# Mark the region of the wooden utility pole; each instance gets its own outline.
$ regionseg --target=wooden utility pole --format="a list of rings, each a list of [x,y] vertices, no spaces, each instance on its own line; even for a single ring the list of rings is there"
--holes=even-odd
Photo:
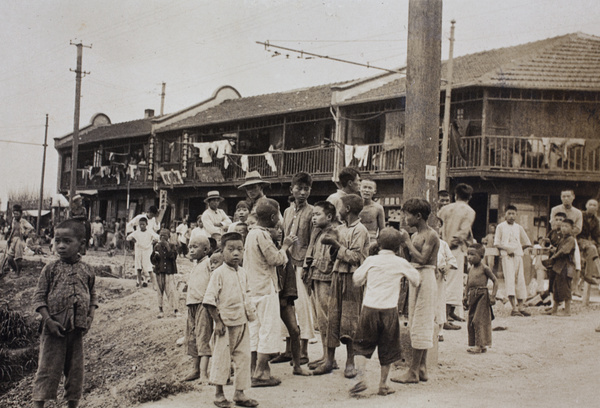
[[[166,83],[164,82],[162,83],[161,100],[160,110],[160,114],[162,117],[164,113],[164,109],[165,95]]]
[[[36,233],[38,236],[40,232],[41,214],[43,208],[44,186],[45,171],[46,157],[47,144],[48,128],[48,114],[46,114],[45,128],[45,132],[43,148],[43,156],[42,167],[41,180],[39,201],[38,210],[38,214],[36,228]]]
[[[82,74],[90,74],[82,71],[82,57],[84,45],[80,42],[76,44],[71,42],[71,45],[76,45],[77,49],[77,64],[76,69],[71,71],[76,73],[75,107],[74,110],[74,124],[72,136],[71,174],[69,195],[69,199],[71,203],[76,193],[77,166],[78,156],[79,129],[80,113],[81,84]],[[87,48],[91,48],[91,46],[86,46]]]
[[[443,123],[443,135],[441,151],[440,169],[439,190],[446,190],[447,188],[448,149],[450,129],[450,120],[451,96],[453,76],[453,49],[455,25],[456,21],[452,19],[451,24],[450,40],[449,51],[449,57],[447,62],[445,99]]]
[[[406,119],[405,158],[403,190],[403,200],[411,198],[425,198],[431,203],[434,210],[437,206],[437,173],[439,142],[439,123],[441,68],[441,46],[442,0],[409,0],[407,55],[406,98]]]

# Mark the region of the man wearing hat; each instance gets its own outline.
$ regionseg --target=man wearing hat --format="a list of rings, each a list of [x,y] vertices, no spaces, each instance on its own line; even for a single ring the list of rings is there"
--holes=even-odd
[[[99,247],[103,246],[104,228],[101,217],[96,216],[94,221],[91,225],[91,233],[93,238],[94,250],[97,251]]]
[[[220,203],[225,199],[219,195],[219,191],[214,190],[209,192],[204,202],[208,205],[206,209],[202,215],[201,219],[205,230],[214,238],[220,238],[221,235],[227,231],[227,229],[232,222],[230,219],[222,209],[218,208]]]
[[[270,185],[269,181],[264,181],[258,171],[251,171],[246,174],[245,181],[242,185],[239,186],[238,189],[245,190],[248,197],[247,201],[249,205],[251,213],[255,212],[254,209],[258,200],[266,197],[263,191],[264,185]]]

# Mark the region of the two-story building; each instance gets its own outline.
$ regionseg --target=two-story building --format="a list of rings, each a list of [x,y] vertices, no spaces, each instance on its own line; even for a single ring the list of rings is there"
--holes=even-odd
[[[334,180],[341,166],[354,166],[366,177],[377,180],[379,200],[392,221],[402,200],[404,121],[406,89],[405,77],[399,74],[387,73],[360,80],[245,98],[229,86],[220,88],[207,100],[173,114],[112,125],[106,115],[95,115],[91,125],[81,131],[77,188],[95,193],[91,212],[105,218],[127,216],[127,200],[132,215],[153,203],[167,209],[165,220],[173,220],[189,213],[192,217],[204,210],[203,198],[209,190],[218,189],[226,199],[222,206],[230,213],[243,195],[237,188],[248,171],[257,170],[272,184],[266,195],[286,204],[289,193],[289,182],[294,173],[305,170],[315,178],[311,201],[324,198],[335,190]],[[516,46],[482,52],[455,58],[451,105],[452,133],[450,138],[449,173],[451,187],[460,182],[470,183],[476,190],[471,204],[478,214],[473,233],[477,239],[483,237],[488,223],[499,221],[505,204],[514,203],[519,208],[520,220],[532,238],[545,234],[550,208],[559,202],[560,188],[573,188],[577,194],[576,206],[582,207],[585,199],[598,195],[600,174],[600,38],[578,33]],[[70,134],[55,141],[60,155],[59,189],[66,192],[70,175]],[[444,84],[440,84],[440,125],[444,108]],[[442,79],[446,72],[446,63],[442,61]]]

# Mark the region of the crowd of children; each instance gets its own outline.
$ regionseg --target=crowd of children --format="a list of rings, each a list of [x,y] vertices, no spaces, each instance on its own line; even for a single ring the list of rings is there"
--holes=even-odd
[[[382,207],[372,200],[377,186],[373,180],[361,180],[358,171],[346,167],[339,175],[341,188],[326,200],[308,205],[313,180],[308,173],[297,173],[291,181],[291,204],[282,214],[278,202],[264,196],[263,187],[269,184],[251,172],[242,187],[249,197],[236,205],[234,223],[218,206],[223,200],[218,191],[208,192],[206,211],[193,223],[160,230],[155,207],[128,223],[136,226],[125,238],[135,244],[135,265],[138,286],[153,285],[158,297],[158,318],[164,317],[165,299],[168,310],[179,316],[179,294],[174,281],[178,254],[186,256],[195,264],[187,276],[186,352],[192,359],[192,368],[183,379],[215,385],[215,406],[258,406],[258,402],[245,394],[250,387],[272,387],[282,382],[272,374],[271,364],[290,361],[294,375],[324,375],[338,367],[334,352],[343,343],[347,352],[343,375],[355,381],[349,393],[357,396],[369,388],[365,373],[367,361],[377,349],[381,370],[378,395],[389,395],[395,391],[387,383],[391,365],[401,359],[399,308],[402,287],[408,285],[408,309],[411,355],[407,371],[390,380],[401,383],[417,383],[428,380],[427,353],[434,346],[436,329],[461,328],[449,323],[462,321],[458,307],[467,310],[468,353],[484,354],[492,343],[493,310],[499,285],[487,249],[498,249],[512,316],[529,316],[524,303],[527,297],[523,267],[523,250],[532,245],[523,228],[517,222],[517,208],[508,204],[503,222],[492,228],[483,245],[474,242],[471,231],[475,213],[468,204],[473,189],[467,185],[456,186],[456,202],[442,201],[450,195],[440,191],[440,209],[436,217],[428,200],[411,198],[403,202],[403,230],[385,226]],[[65,399],[75,407],[81,396],[83,372],[82,338],[91,325],[97,305],[92,272],[80,257],[86,243],[85,226],[77,220],[68,220],[57,226],[55,238],[59,260],[48,264],[41,273],[34,303],[43,320],[43,336],[33,398],[37,407],[54,398],[62,372],[66,372]],[[565,304],[565,315],[570,313],[572,281],[580,267],[577,263],[576,223],[563,210],[553,213],[552,229],[547,238],[553,250],[544,262],[554,300],[550,314],[557,314],[560,302]],[[324,354],[317,360],[308,362],[308,342],[319,332]],[[223,391],[233,378],[234,391],[231,402]],[[280,354],[282,336],[286,338],[286,351]],[[63,290],[73,284],[75,296]],[[99,236],[99,229],[92,228],[92,236]]]

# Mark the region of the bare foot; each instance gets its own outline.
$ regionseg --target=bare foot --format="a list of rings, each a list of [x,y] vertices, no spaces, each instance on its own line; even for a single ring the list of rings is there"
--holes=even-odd
[[[398,377],[391,378],[391,381],[394,382],[406,384],[415,384],[419,382],[419,378],[417,374],[409,370],[409,371]]]
[[[210,382],[208,377],[204,376],[201,377],[199,382],[204,385],[208,385],[209,383]]]
[[[330,373],[333,371],[333,367],[331,363],[327,363],[327,362],[318,367],[313,371],[313,375],[322,375]]]
[[[293,375],[304,376],[311,376],[312,374],[311,372],[299,366],[293,368]]]
[[[357,371],[354,365],[352,364],[346,364],[346,367],[344,371],[344,377],[350,379],[356,377],[357,373]]]
[[[316,369],[316,368],[325,363],[325,359],[324,358],[320,358],[320,359],[313,361],[309,362],[308,364],[308,368],[312,370]]]

